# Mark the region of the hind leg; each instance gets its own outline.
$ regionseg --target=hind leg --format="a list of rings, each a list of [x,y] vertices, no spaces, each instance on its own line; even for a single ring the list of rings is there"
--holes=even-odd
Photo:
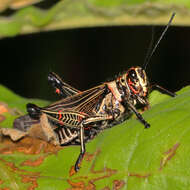
[[[84,136],[84,127],[81,123],[80,132],[80,140],[81,146],[80,153],[77,160],[75,164],[75,171],[77,172],[80,168],[81,162],[83,158],[86,151],[85,149]]]

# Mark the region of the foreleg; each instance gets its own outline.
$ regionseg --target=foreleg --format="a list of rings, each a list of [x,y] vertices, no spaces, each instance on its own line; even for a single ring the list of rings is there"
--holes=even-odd
[[[129,107],[136,115],[139,120],[145,127],[145,128],[149,128],[150,126],[150,124],[144,120],[144,118],[142,116],[131,103],[127,102],[129,103],[127,103]]]

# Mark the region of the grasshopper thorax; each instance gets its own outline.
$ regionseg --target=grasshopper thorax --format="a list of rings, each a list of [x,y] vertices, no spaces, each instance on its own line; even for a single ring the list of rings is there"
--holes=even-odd
[[[124,74],[117,78],[117,82],[123,91],[123,97],[127,95],[127,96],[137,100],[138,102],[142,104],[146,104],[147,103],[146,100],[148,93],[148,87],[149,85],[146,73],[145,72],[143,68],[136,66],[138,67],[132,67],[126,72]]]

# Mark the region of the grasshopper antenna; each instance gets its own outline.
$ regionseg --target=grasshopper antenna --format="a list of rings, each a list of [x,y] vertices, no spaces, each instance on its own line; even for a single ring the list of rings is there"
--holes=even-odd
[[[154,40],[154,36],[155,32],[154,28],[152,25],[151,39],[150,44],[149,42],[148,50],[146,54],[146,56],[144,60],[143,69],[145,64],[146,66],[147,60],[148,60],[152,50]]]
[[[150,61],[150,60],[158,46],[163,37],[171,24],[173,19],[175,15],[175,13],[172,13],[172,15],[167,25],[162,33],[160,37],[156,43],[153,49],[152,50],[152,51],[149,55],[149,51],[151,50],[149,50],[144,62],[143,66],[144,67],[142,67],[145,71],[148,64]],[[152,35],[151,43],[149,47],[151,47],[153,42],[153,37]]]

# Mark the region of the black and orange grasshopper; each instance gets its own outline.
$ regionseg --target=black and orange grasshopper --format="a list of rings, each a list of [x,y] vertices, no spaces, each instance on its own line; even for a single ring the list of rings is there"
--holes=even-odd
[[[27,104],[27,110],[30,118],[37,121],[41,118],[46,118],[50,126],[54,126],[54,133],[58,134],[61,146],[69,142],[63,140],[66,134],[70,132],[73,136],[69,141],[73,143],[79,142],[81,146],[81,150],[75,165],[75,170],[78,171],[80,167],[81,161],[85,153],[85,140],[89,140],[97,135],[101,131],[123,121],[130,116],[131,113],[134,113],[138,119],[147,129],[150,125],[137,110],[137,106],[147,107],[149,105],[148,100],[148,95],[151,89],[155,87],[165,93],[173,97],[175,96],[175,94],[157,85],[152,86],[149,84],[147,76],[145,72],[146,67],[157,46],[171,23],[175,14],[173,14],[167,26],[154,47],[143,67],[133,67],[128,70],[111,81],[105,82],[100,85],[85,91],[79,91],[64,82],[56,75],[52,73],[49,76],[49,80],[56,89],[59,94],[63,96],[63,99],[45,107],[39,107],[31,103]],[[86,132],[88,128],[89,132],[87,134]]]

